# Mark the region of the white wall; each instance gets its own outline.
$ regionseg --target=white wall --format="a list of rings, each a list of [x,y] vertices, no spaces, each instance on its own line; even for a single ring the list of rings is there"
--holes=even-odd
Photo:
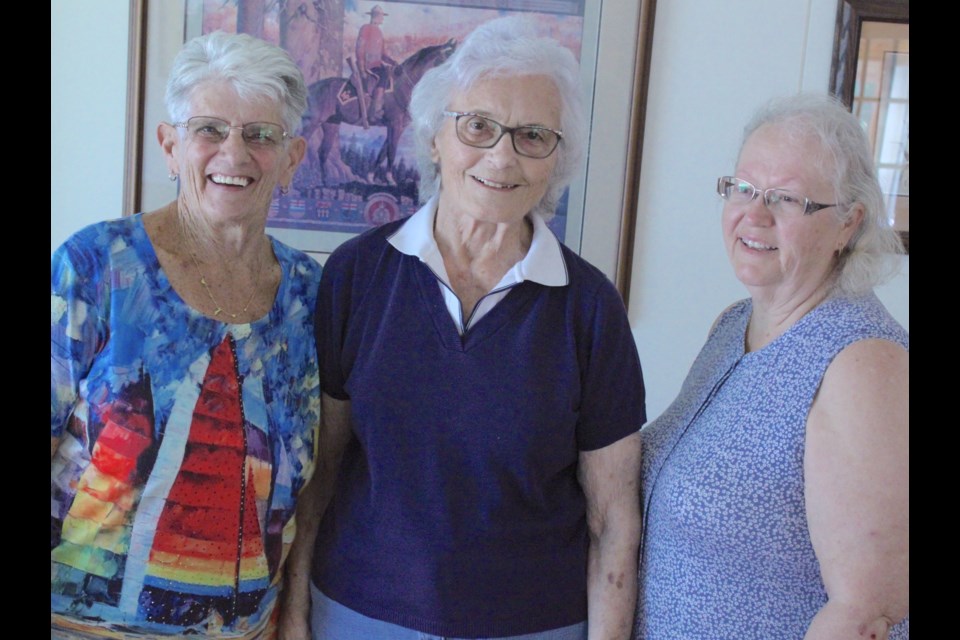
[[[630,316],[646,377],[650,418],[658,416],[674,398],[716,315],[732,301],[746,296],[746,291],[733,276],[720,241],[720,201],[714,194],[715,178],[732,169],[742,127],[753,110],[771,96],[802,90],[827,90],[837,0],[740,0],[720,4],[698,0],[658,0],[639,194],[636,237],[630,296]],[[91,222],[121,215],[122,207],[128,6],[122,0],[52,0],[52,186],[51,200],[52,250],[74,231]],[[896,318],[909,329],[908,257],[901,275],[877,292]]]
[[[126,103],[129,2],[122,0],[51,0],[51,251],[55,250],[71,233],[92,222],[122,215]]]
[[[630,317],[645,373],[648,414],[655,418],[672,402],[715,317],[730,303],[748,294],[733,275],[720,239],[721,203],[714,190],[716,178],[733,169],[743,126],[755,108],[771,97],[806,90],[828,90],[837,0],[740,0],[718,3],[695,0],[658,0],[656,10],[630,297]],[[903,258],[904,270],[896,280],[877,292],[896,318],[909,329],[907,256]]]

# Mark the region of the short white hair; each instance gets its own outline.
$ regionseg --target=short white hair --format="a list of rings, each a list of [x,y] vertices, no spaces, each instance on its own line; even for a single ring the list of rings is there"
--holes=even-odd
[[[203,84],[219,81],[228,82],[242,99],[252,101],[268,99],[277,103],[281,108],[284,129],[292,135],[299,130],[302,117],[307,107],[307,90],[302,72],[286,51],[279,47],[247,34],[230,34],[220,30],[189,40],[175,57],[166,88],[165,105],[173,123],[184,121],[189,117],[190,101],[194,90]]]

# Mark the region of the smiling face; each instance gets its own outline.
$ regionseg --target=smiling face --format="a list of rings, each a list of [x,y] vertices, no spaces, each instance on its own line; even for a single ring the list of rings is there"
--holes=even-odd
[[[446,118],[434,141],[433,160],[439,164],[441,177],[439,215],[471,218],[480,222],[503,223],[521,223],[524,217],[545,195],[559,151],[544,159],[527,158],[516,153],[509,134],[505,134],[494,147],[485,149],[472,147],[460,142],[456,135],[455,118]],[[561,130],[560,95],[554,83],[545,75],[481,79],[467,91],[456,95],[448,104],[448,110],[477,113],[509,127],[524,125],[538,125],[557,130]]]
[[[839,221],[836,208],[826,208],[808,215],[774,217],[764,203],[761,195],[746,204],[726,203],[723,210],[722,226],[725,245],[737,278],[747,286],[752,296],[775,300],[804,300],[826,290],[830,283],[837,251],[848,243],[863,215],[858,204],[848,223]],[[779,125],[764,125],[751,134],[742,149],[734,176],[748,181],[760,189],[776,187],[797,192],[816,202],[836,203],[834,190],[827,176],[833,169],[822,157],[818,143],[810,137],[796,139]]]
[[[265,220],[276,185],[289,185],[304,152],[305,144],[302,138],[295,138],[273,148],[252,147],[246,144],[239,129],[231,129],[227,138],[218,144],[194,139],[183,130],[162,123],[158,133],[170,170],[180,176],[181,200],[194,215],[200,215],[210,224]],[[243,102],[229,85],[222,83],[209,83],[197,87],[191,95],[189,116],[208,116],[220,118],[234,126],[252,122],[282,123],[281,106],[271,101]]]

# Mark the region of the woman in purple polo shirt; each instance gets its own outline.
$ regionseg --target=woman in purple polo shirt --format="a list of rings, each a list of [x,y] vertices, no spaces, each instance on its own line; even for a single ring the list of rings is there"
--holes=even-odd
[[[545,224],[584,156],[586,134],[577,63],[571,52],[522,19],[502,18],[477,27],[445,64],[427,74],[414,91],[411,108],[420,162],[422,208],[411,217],[369,231],[343,244],[327,261],[319,291],[317,333],[323,395],[323,421],[317,478],[302,498],[298,533],[290,560],[281,638],[424,638],[515,638],[547,640],[629,637],[634,609],[640,517],[638,507],[639,429],[645,421],[644,387],[639,359],[622,300],[608,278],[559,242]]]

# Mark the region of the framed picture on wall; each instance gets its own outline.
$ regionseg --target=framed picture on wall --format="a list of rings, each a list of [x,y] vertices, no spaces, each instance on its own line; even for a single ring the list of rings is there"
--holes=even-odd
[[[528,13],[545,31],[571,50],[581,63],[583,91],[591,124],[590,158],[560,204],[550,227],[563,242],[605,271],[625,297],[628,287],[646,84],[646,69],[653,5],[629,0],[417,0],[319,0],[313,3],[290,0],[140,0],[134,5],[132,50],[127,199],[127,212],[149,210],[176,197],[175,185],[169,184],[156,141],[156,125],[167,118],[161,100],[171,61],[185,40],[216,30],[248,33],[285,47],[303,71],[311,99],[301,132],[308,142],[308,152],[287,195],[274,194],[266,230],[281,241],[311,253],[321,260],[346,239],[371,227],[412,214],[419,208],[417,171],[406,109],[412,88],[427,70],[445,61],[468,33],[481,23],[506,14]],[[357,56],[372,28],[384,42],[380,69],[360,71]]]

